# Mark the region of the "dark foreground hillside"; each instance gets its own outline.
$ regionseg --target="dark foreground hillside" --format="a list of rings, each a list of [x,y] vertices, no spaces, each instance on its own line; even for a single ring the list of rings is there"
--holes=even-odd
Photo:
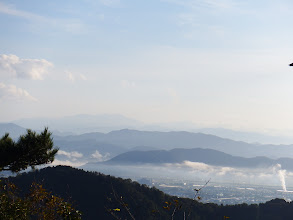
[[[256,205],[249,205],[245,204],[230,206],[221,206],[214,204],[203,204],[193,200],[174,197],[165,194],[157,189],[138,184],[138,183],[98,173],[90,172],[63,166],[49,167],[35,172],[25,173],[10,179],[13,182],[21,189],[27,190],[33,181],[43,184],[48,190],[74,203],[79,210],[83,212],[83,219],[101,219],[105,220],[110,219],[115,219],[114,215],[119,219],[135,219],[139,220],[148,219],[172,219],[172,212],[175,219],[184,219],[201,220],[223,220],[226,215],[229,219],[246,220],[284,220],[293,219],[293,203],[288,203],[281,199],[276,199],[264,204]],[[129,208],[129,213],[125,210]],[[111,210],[112,214],[108,211]]]

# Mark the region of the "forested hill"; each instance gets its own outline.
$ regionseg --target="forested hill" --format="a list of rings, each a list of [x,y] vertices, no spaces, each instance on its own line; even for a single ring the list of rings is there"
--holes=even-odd
[[[45,188],[75,204],[77,208],[83,212],[83,219],[101,219],[105,220],[110,219],[115,219],[109,211],[119,219],[135,219],[139,220],[148,219],[171,219],[174,211],[174,219],[184,219],[184,211],[185,213],[185,219],[214,220],[222,220],[227,215],[230,219],[245,220],[268,220],[283,219],[281,220],[293,219],[293,203],[288,203],[280,199],[273,200],[265,204],[255,205],[249,205],[245,204],[230,206],[220,206],[213,204],[203,204],[194,200],[174,197],[167,195],[155,188],[150,188],[145,185],[141,185],[135,182],[98,173],[90,172],[63,166],[57,167],[50,167],[37,171],[28,173],[24,173],[16,177],[10,178],[10,181],[15,183],[20,189],[27,190],[33,181],[43,184]],[[129,213],[125,210],[129,208]]]

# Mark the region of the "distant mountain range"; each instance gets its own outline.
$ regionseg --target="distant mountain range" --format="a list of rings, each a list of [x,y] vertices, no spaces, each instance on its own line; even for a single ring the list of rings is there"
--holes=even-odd
[[[143,123],[130,118],[125,117],[121,115],[114,114],[110,114],[92,115],[80,114],[82,115],[77,115],[58,118],[36,118],[20,119],[12,122],[18,125],[36,130],[42,130],[46,126],[50,128],[50,130],[56,130],[60,132],[70,132],[76,134],[80,134],[92,132],[108,132],[113,130],[117,130],[127,128],[135,129],[142,128],[144,124]]]
[[[160,131],[164,132],[171,131],[187,131],[197,133],[202,133],[214,135],[224,138],[251,143],[278,144],[293,144],[293,137],[278,136],[274,136],[253,132],[240,131],[223,128],[203,128],[191,122],[160,123],[150,124],[145,123],[117,114],[106,114],[90,115],[84,114],[82,115],[78,115],[56,118],[32,118],[15,120],[11,122],[25,128],[29,128],[35,130],[41,130],[46,126],[57,135],[62,136],[95,132],[107,133],[114,130],[128,129],[150,131]]]
[[[168,150],[176,148],[208,148],[224,152],[236,156],[249,157],[264,156],[276,159],[282,157],[293,157],[293,145],[269,145],[251,144],[218,137],[213,135],[209,135],[201,133],[181,132],[174,131],[170,132],[142,131],[123,129],[124,130],[113,131],[105,134],[103,133],[91,133],[62,137],[55,137],[54,140],[58,143],[61,141],[79,141],[79,142],[91,140],[100,144],[110,144],[119,148],[123,148],[129,151],[135,149],[139,149],[141,150],[148,149],[158,150],[163,149]]]
[[[293,158],[280,158],[275,160],[265,157],[260,157],[246,158],[237,156],[233,156],[222,152],[210,149],[195,148],[193,149],[173,149],[168,151],[164,150],[146,151],[132,151],[121,154],[103,163],[108,164],[125,164],[129,165],[142,164],[146,163],[149,164],[172,163],[182,163],[185,161],[198,162],[216,166],[236,167],[257,168],[265,168],[273,166],[277,164],[282,164],[282,168],[288,170],[293,170]]]
[[[125,129],[105,133],[97,132],[81,134],[82,135],[61,135],[57,132],[53,132],[54,142],[61,150],[68,151],[77,151],[82,154],[89,156],[98,151],[104,155],[107,154],[109,159],[127,151],[138,150],[168,150],[176,148],[207,148],[217,150],[235,156],[250,157],[263,156],[274,159],[284,157],[293,158],[293,145],[265,145],[248,143],[201,133],[197,133],[178,131],[167,132],[151,131],[142,131]],[[17,138],[21,134],[25,133],[26,129],[15,124],[9,123],[0,123],[0,136],[4,135],[5,132],[9,132],[13,138]]]

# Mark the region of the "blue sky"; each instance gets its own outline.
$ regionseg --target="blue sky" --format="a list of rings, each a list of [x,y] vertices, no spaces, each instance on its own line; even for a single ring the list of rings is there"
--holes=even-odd
[[[160,122],[189,121],[204,127],[221,127],[270,133],[287,134],[293,133],[293,69],[287,66],[293,61],[293,31],[291,27],[293,2],[284,0],[277,1],[203,0],[152,0],[144,1],[116,0],[18,1],[0,1],[0,122],[31,117],[59,117],[67,115],[84,114],[117,113],[149,123]]]

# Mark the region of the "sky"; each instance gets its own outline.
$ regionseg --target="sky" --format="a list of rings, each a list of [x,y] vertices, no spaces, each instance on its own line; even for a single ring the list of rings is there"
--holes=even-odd
[[[292,38],[293,2],[288,0],[246,0],[147,0],[62,0],[41,1],[33,0],[0,0],[0,123],[22,118],[43,117],[59,117],[78,114],[120,114],[146,123],[173,122],[185,121],[194,123],[202,127],[218,127],[275,134],[293,134],[293,68],[288,66],[293,60],[293,42]]]

